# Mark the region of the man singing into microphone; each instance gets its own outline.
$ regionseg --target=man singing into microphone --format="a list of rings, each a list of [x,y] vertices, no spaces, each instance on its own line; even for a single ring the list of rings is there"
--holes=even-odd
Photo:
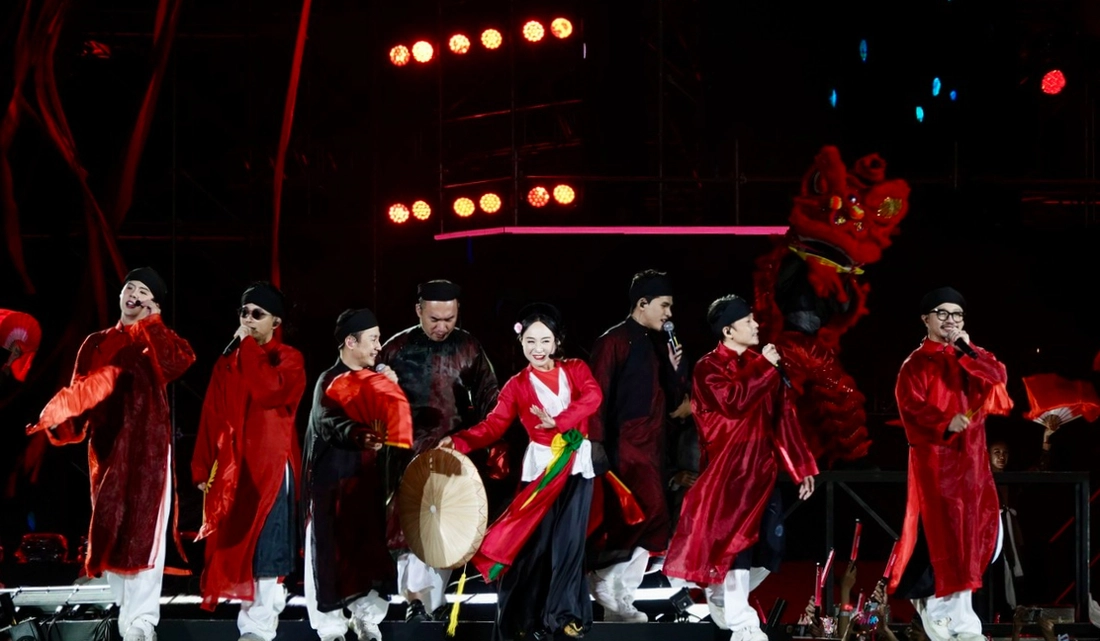
[[[686,495],[664,569],[665,575],[703,584],[715,624],[731,631],[731,641],[767,641],[755,609],[749,603],[748,594],[768,573],[778,569],[784,541],[780,495],[775,482],[782,467],[799,486],[799,498],[805,500],[812,495],[818,467],[802,435],[788,387],[781,381],[780,357],[773,344],[765,345],[760,354],[748,350],[759,343],[758,326],[746,301],[732,294],[711,303],[706,318],[720,344],[696,363],[693,374],[692,404],[701,448],[701,474]]]
[[[925,294],[919,309],[928,335],[902,365],[896,384],[897,405],[909,444],[908,502],[898,556],[890,581],[891,593],[912,600],[932,641],[981,641],[982,623],[973,610],[971,592],[982,585],[982,574],[994,558],[999,542],[999,503],[988,457],[984,426],[986,414],[1007,412],[1012,406],[1004,389],[1007,369],[988,351],[971,343],[964,327],[966,303],[960,292],[946,286]]]
[[[205,609],[213,610],[219,599],[241,599],[238,621],[241,641],[272,641],[276,635],[279,615],[286,605],[286,591],[280,580],[294,570],[297,549],[294,501],[301,456],[295,424],[296,411],[306,386],[303,356],[299,351],[281,342],[277,333],[285,313],[284,295],[270,283],[255,283],[242,294],[238,311],[240,322],[230,347],[234,348],[217,360],[205,398],[191,467],[193,482],[206,493],[204,503],[205,565],[200,585]]]
[[[678,410],[687,387],[686,365],[682,362],[682,349],[673,348],[663,327],[672,318],[672,283],[666,273],[647,270],[634,275],[629,291],[629,317],[605,332],[594,344],[591,355],[591,368],[602,389],[604,404],[590,420],[590,440],[603,444],[610,467],[633,494],[645,516],[643,523],[630,527],[613,507],[605,516],[601,528],[594,535],[596,546],[601,548],[589,577],[591,594],[604,609],[604,621],[647,622],[648,616],[633,606],[635,594],[642,581],[651,555],[662,555],[667,548],[672,526],[665,493],[666,418],[687,415],[687,407]]]

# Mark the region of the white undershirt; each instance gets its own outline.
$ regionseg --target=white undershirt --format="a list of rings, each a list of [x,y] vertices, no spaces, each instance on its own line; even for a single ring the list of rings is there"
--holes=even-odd
[[[563,368],[558,367],[559,375],[558,393],[556,394],[532,372],[528,374],[542,408],[552,417],[556,417],[568,407],[571,401],[571,390]],[[534,481],[546,469],[553,457],[551,447],[531,441],[525,452],[521,477],[522,482]],[[590,441],[586,437],[576,452],[571,475],[581,475],[585,478],[594,478]]]

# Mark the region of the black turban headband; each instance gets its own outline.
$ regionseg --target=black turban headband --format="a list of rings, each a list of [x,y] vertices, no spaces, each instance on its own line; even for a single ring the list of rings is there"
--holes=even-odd
[[[278,289],[271,285],[259,283],[248,288],[242,295],[240,305],[243,306],[250,303],[261,308],[274,316],[282,318],[284,315],[284,296]]]
[[[739,320],[752,314],[752,310],[748,302],[741,298],[733,296],[717,319],[712,322],[711,329],[717,337],[723,338],[722,329],[731,325]]]
[[[956,290],[950,287],[941,287],[927,293],[921,300],[921,307],[920,314],[923,315],[928,313],[942,303],[953,303],[958,305],[964,309],[967,307],[964,297]]]
[[[342,344],[347,336],[378,326],[378,322],[372,311],[366,308],[362,308],[346,316],[342,314],[343,321],[339,320],[334,333],[334,336],[338,344]]]
[[[432,280],[418,286],[418,299],[425,301],[444,301],[457,300],[460,296],[461,290],[458,285],[448,280]]]
[[[151,292],[154,300],[159,304],[163,304],[167,296],[167,287],[165,283],[158,273],[150,267],[142,267],[133,270],[128,273],[124,280],[124,285],[129,282],[134,281],[138,281],[144,284]]]
[[[633,307],[640,299],[644,298],[650,301],[661,296],[672,296],[673,294],[671,278],[664,276],[655,276],[649,278],[639,279],[639,282],[632,283],[629,292],[630,303]]]

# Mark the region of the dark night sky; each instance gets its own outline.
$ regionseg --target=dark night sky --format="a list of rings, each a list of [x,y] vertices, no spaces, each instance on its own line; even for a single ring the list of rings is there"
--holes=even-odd
[[[512,223],[511,121],[507,115],[439,126],[443,119],[509,107],[514,85],[517,106],[576,99],[576,104],[534,111],[516,120],[521,191],[530,185],[523,175],[655,176],[706,179],[666,186],[664,224],[784,224],[798,181],[821,144],[837,144],[848,162],[876,150],[913,187],[910,212],[894,245],[868,272],[872,313],[844,338],[844,360],[868,397],[876,465],[904,468],[904,441],[883,422],[893,416],[893,382],[898,366],[922,336],[915,302],[929,288],[951,282],[968,296],[970,334],[1007,363],[1018,408],[1026,406],[1020,376],[1051,369],[1084,377],[1100,344],[1089,286],[1097,281],[1095,206],[1052,203],[1094,199],[1096,22],[1081,2],[930,0],[898,2],[663,1],[667,84],[662,108],[658,102],[657,1],[645,0],[629,11],[611,2],[319,2],[315,6],[287,167],[281,249],[285,291],[296,303],[289,342],[304,350],[311,380],[335,357],[328,342],[334,317],[345,307],[370,306],[378,312],[385,337],[412,323],[416,283],[445,276],[464,285],[463,324],[484,342],[503,379],[521,366],[508,336],[516,309],[532,299],[555,301],[567,316],[569,352],[582,357],[599,333],[622,318],[629,275],[646,267],[668,269],[677,281],[676,323],[692,359],[711,348],[702,319],[708,301],[727,292],[750,294],[752,261],[769,247],[767,239],[748,237],[536,237],[433,241],[433,232],[505,224],[482,213],[462,222],[450,213],[450,200],[470,190],[440,188],[440,158],[447,183],[499,178],[506,211],[497,216]],[[196,1],[187,4],[141,167],[137,193],[118,242],[129,266],[152,264],[168,278],[173,295],[165,315],[197,351],[200,360],[174,389],[181,466],[187,460],[211,364],[236,327],[232,311],[242,288],[269,271],[272,167],[300,3]],[[28,310],[42,321],[45,341],[28,384],[0,388],[0,470],[11,469],[25,444],[21,429],[68,377],[80,337],[95,330],[79,189],[71,174],[32,121],[23,123],[11,152],[28,264],[38,293],[24,293],[6,253],[0,263],[0,307]],[[93,190],[103,199],[113,183],[150,69],[149,2],[74,3],[55,61],[59,88]],[[0,543],[13,550],[32,510],[40,525],[79,535],[87,504],[83,447],[48,451],[43,484],[35,489],[18,480],[15,499],[4,499]],[[385,58],[390,45],[423,37],[437,42],[455,27],[472,32],[492,23],[506,31],[512,10],[517,20],[560,13],[574,19],[576,34],[566,42],[517,43],[514,57],[476,50],[467,58],[396,69]],[[519,207],[520,224],[656,224],[659,192],[655,181],[593,180],[578,184],[578,205],[543,213]],[[431,221],[395,227],[383,215],[390,202],[427,198],[435,210]],[[1088,469],[1095,453],[1086,424],[1066,431],[1066,466]],[[1032,425],[1004,426],[1021,449],[1019,468],[1029,464],[1041,432]],[[1070,80],[1061,96],[1041,95],[1040,74],[1056,63]],[[113,52],[108,60],[79,55],[86,40],[105,42]],[[14,15],[3,26],[3,69],[11,69]],[[859,39],[868,39],[869,59],[859,61]],[[931,97],[932,78],[939,76],[944,93]],[[7,98],[11,75],[0,73]],[[664,154],[656,144],[663,121]]]

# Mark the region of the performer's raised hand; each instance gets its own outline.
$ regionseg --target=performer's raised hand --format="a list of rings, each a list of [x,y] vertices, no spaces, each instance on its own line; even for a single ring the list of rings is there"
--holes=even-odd
[[[161,313],[161,309],[158,303],[153,298],[142,302],[142,306],[146,310],[142,315],[142,319],[152,315],[156,315]]]
[[[444,436],[437,445],[437,449],[454,449],[454,444],[453,439],[449,436]]]
[[[965,331],[960,328],[956,327],[947,331],[946,342],[950,345],[954,345],[957,340],[961,339],[969,345],[970,341],[969,336]]]
[[[379,364],[375,366],[375,371],[383,375],[396,384],[398,383],[398,377],[395,370],[384,364]]]
[[[802,500],[806,500],[812,496],[815,487],[814,478],[813,476],[805,476],[800,485],[798,497]]]
[[[774,344],[769,343],[762,348],[761,353],[773,366],[778,366],[781,359],[779,354]]]
[[[683,349],[681,345],[674,349],[670,343],[668,349],[669,358],[674,370],[678,370],[683,356]]]
[[[951,420],[947,428],[948,432],[957,433],[964,431],[969,426],[971,419],[965,414],[956,414]]]
[[[544,409],[536,405],[532,405],[530,409],[531,413],[535,415],[541,422],[535,428],[542,429],[556,429],[556,420],[548,414]]]

